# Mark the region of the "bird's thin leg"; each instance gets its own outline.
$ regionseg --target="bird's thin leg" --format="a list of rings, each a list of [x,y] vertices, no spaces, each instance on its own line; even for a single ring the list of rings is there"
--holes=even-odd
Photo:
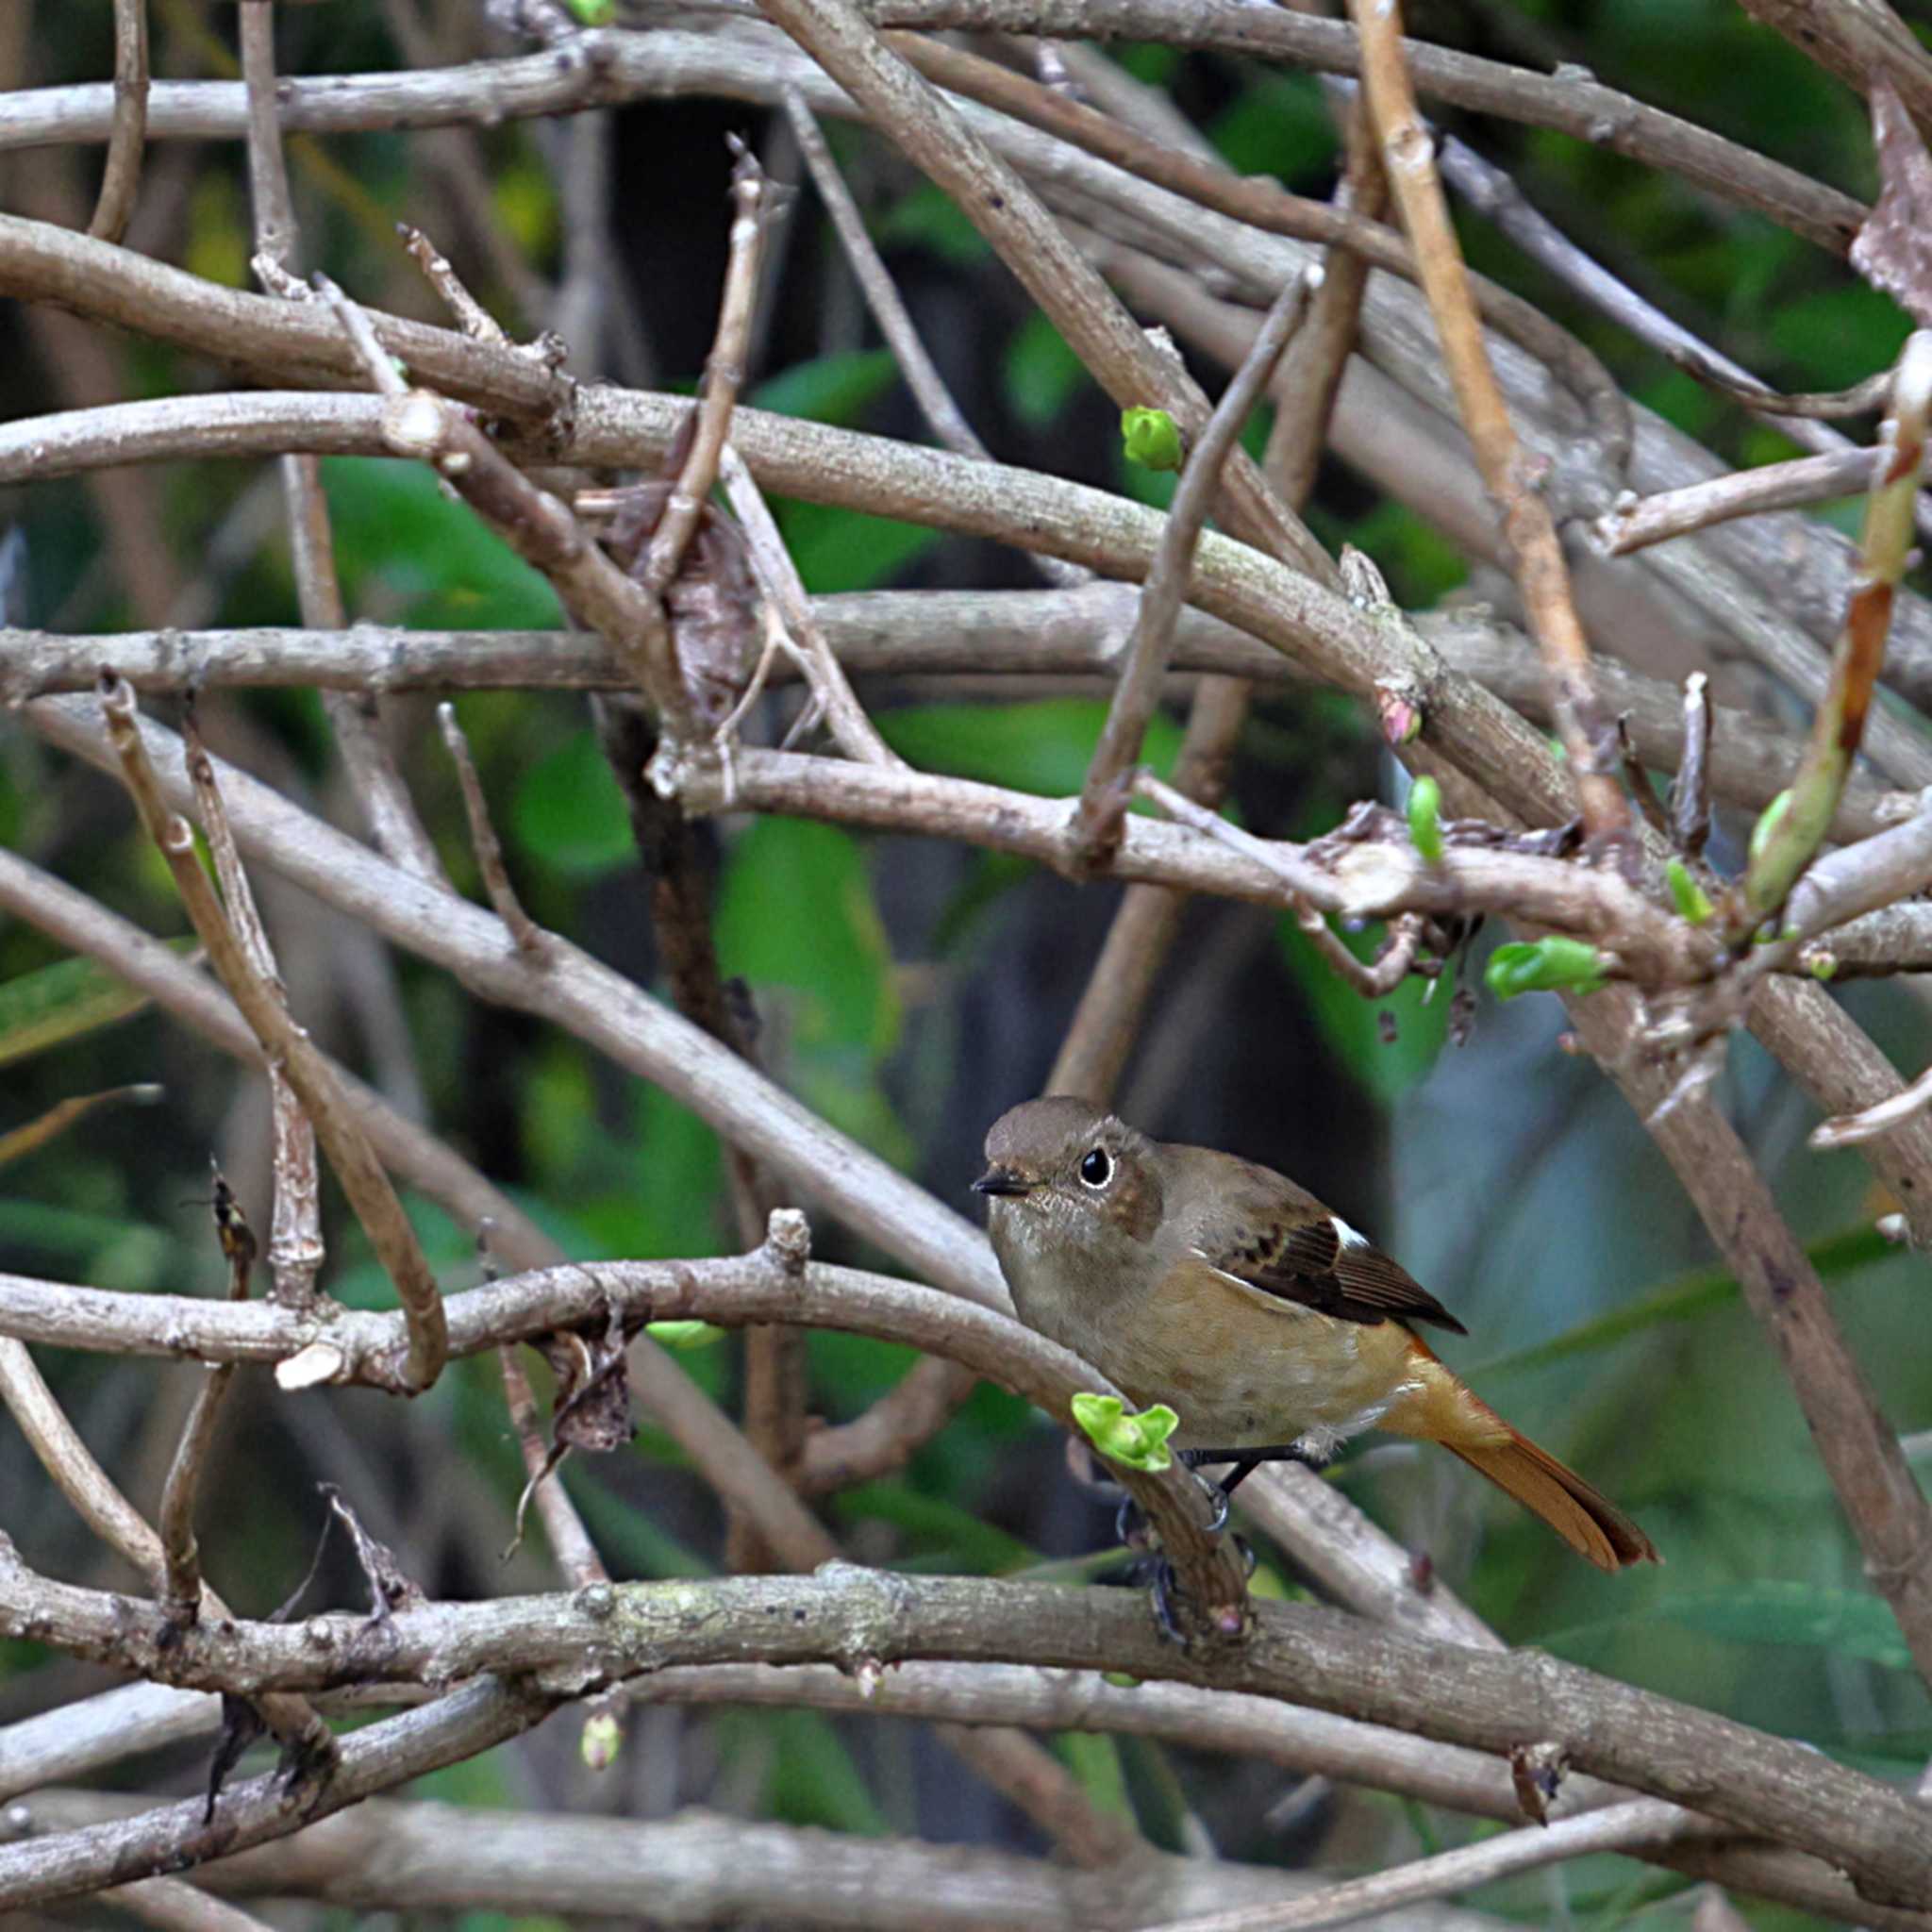
[[[1257,1448],[1232,1449],[1192,1449],[1180,1451],[1181,1460],[1191,1469],[1227,1463],[1233,1466],[1212,1491],[1217,1512],[1209,1527],[1218,1532],[1226,1523],[1232,1492],[1257,1468],[1266,1461],[1296,1461],[1317,1471],[1324,1468],[1331,1457],[1318,1454],[1302,1442]]]

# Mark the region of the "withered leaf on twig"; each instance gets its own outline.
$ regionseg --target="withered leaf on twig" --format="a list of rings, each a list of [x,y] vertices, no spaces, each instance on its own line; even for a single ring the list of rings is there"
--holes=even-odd
[[[1850,260],[1874,286],[1891,295],[1922,327],[1932,325],[1932,161],[1909,113],[1891,82],[1874,75],[1869,92],[1882,187],[1877,202],[1851,245]]]
[[[735,522],[707,503],[677,574],[664,594],[683,679],[698,720],[713,731],[730,713],[744,691],[760,654],[759,596],[743,540]],[[640,483],[627,490],[607,541],[612,557],[628,574],[636,577],[675,485],[670,479]]]
[[[554,1416],[554,1441],[557,1449],[575,1448],[590,1454],[606,1454],[630,1441],[635,1429],[630,1413],[625,1325],[615,1308],[602,1324],[590,1321],[534,1339],[557,1378]]]

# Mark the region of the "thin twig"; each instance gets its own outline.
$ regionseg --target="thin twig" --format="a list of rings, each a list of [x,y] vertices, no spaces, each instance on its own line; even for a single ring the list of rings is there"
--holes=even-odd
[[[1707,696],[1708,679],[1704,672],[1692,672],[1685,680],[1683,702],[1683,739],[1677,772],[1671,794],[1672,834],[1675,845],[1689,859],[1700,857],[1710,834],[1711,752],[1713,733],[1713,709]]]
[[[465,334],[477,341],[513,348],[508,333],[470,292],[447,259],[424,230],[408,223],[398,223],[397,233],[408,254],[444,303]]]
[[[989,461],[991,455],[952,398],[867,230],[863,217],[802,93],[789,87],[782,97],[785,110],[812,179],[869,308],[924,417],[940,441],[958,453]]]
[[[1860,1144],[1909,1121],[1932,1103],[1932,1067],[1901,1091],[1857,1113],[1828,1119],[1811,1131],[1808,1143],[1814,1148],[1824,1150]]]
[[[1141,596],[1122,673],[1083,787],[1070,837],[1076,868],[1085,872],[1104,865],[1117,842],[1126,802],[1123,778],[1138,757],[1148,723],[1156,707],[1180,609],[1187,600],[1196,542],[1220,491],[1224,468],[1250,411],[1273,375],[1276,362],[1307,309],[1309,278],[1298,274],[1276,297],[1258,331],[1254,346],[1222,396],[1186,462]]]
[[[755,156],[741,143],[736,143],[732,185],[734,214],[729,232],[726,274],[691,447],[654,532],[638,578],[648,593],[661,598],[675,578],[718,473],[740,388],[745,376],[744,358],[751,329],[762,241],[768,218],[767,184]]]
[[[157,1521],[163,1559],[163,1601],[172,1616],[185,1624],[198,1614],[204,1592],[193,1519],[202,1473],[211,1449],[220,1410],[237,1368],[235,1364],[219,1364],[208,1368],[192,1404],[164,1483]],[[212,1209],[218,1241],[228,1270],[230,1302],[246,1301],[257,1251],[256,1240],[225,1177],[217,1171],[213,1177]]]
[[[1451,133],[1440,140],[1438,164],[1445,180],[1530,258],[1544,267],[1610,318],[1707,386],[1716,389],[1774,424],[1787,436],[1821,457],[1842,461],[1860,461],[1864,453],[1844,435],[1809,414],[1813,404],[1842,405],[1856,400],[1866,408],[1882,408],[1890,370],[1835,397],[1787,395],[1767,388],[1738,364],[1704,341],[1594,259],[1531,205],[1507,171],[1491,162]],[[1920,528],[1932,535],[1932,501],[1921,500],[1918,514]],[[1598,529],[1607,531],[1612,520],[1606,516]]]
[[[166,1561],[160,1541],[102,1468],[54,1397],[24,1342],[0,1336],[0,1403],[10,1412],[42,1466],[92,1533],[160,1590],[165,1587]],[[275,1737],[319,1769],[332,1764],[337,1749],[333,1734],[305,1695],[294,1692],[269,1692],[255,1702]],[[200,1606],[205,1622],[225,1618],[231,1613],[220,1597],[204,1584]]]
[[[525,478],[456,404],[420,388],[390,399],[383,415],[385,441],[392,453],[428,462],[520,556],[548,576],[572,612],[616,649],[666,725],[690,713],[690,699],[679,676],[662,603],[626,576],[580,528],[565,505]]]
[[[540,964],[547,954],[547,937],[524,908],[508,875],[502,849],[468,742],[457,719],[454,704],[445,701],[438,707],[438,721],[444,743],[457,771],[474,853],[489,899],[520,951]]]
[[[274,1195],[268,1253],[275,1295],[295,1306],[309,1306],[317,1297],[316,1280],[327,1255],[322,1230],[320,1180],[315,1132],[284,1068],[270,1055],[265,1068],[270,1092]],[[193,704],[184,707],[181,729],[189,774],[195,790],[197,816],[203,827],[221,891],[224,910],[254,974],[286,1010],[287,997],[198,728]]]
[[[80,1095],[70,1096],[25,1124],[0,1134],[0,1169],[51,1142],[70,1126],[99,1108],[119,1104],[155,1105],[165,1098],[166,1090],[158,1083],[142,1082]]]
[[[300,240],[283,148],[275,50],[273,0],[243,0],[238,23],[247,109],[247,145],[257,272],[269,292],[300,302],[307,293],[292,275]],[[399,863],[431,879],[441,876],[433,848],[382,735],[379,703],[366,692],[330,692],[323,699],[349,779],[377,845]],[[290,452],[278,459],[289,525],[291,560],[303,622],[310,627],[341,629],[347,619],[335,563],[330,515],[315,456]]]
[[[527,1494],[534,1499],[558,1566],[573,1590],[610,1581],[609,1574],[576,1508],[562,1485],[557,1464],[544,1439],[537,1404],[515,1342],[503,1342],[497,1350],[506,1400],[529,1480]]]
[[[1360,311],[1371,266],[1365,255],[1330,245],[1321,257],[1322,272],[1307,317],[1283,356],[1276,386],[1278,405],[1263,461],[1264,469],[1286,501],[1302,508],[1312,491],[1343,375],[1359,332]],[[1387,208],[1388,191],[1372,125],[1366,112],[1352,101],[1341,114],[1345,158],[1333,204],[1348,215],[1379,222]]]
[[[1334,1886],[1285,1906],[1263,1905],[1171,1922],[1154,1932],[1310,1932],[1468,1890],[1476,1886],[1574,1857],[1607,1852],[1656,1848],[1684,1837],[1691,1827],[1679,1807],[1653,1799],[1640,1799],[1549,1824],[1536,1824]]]
[[[807,103],[796,88],[786,88],[782,102],[799,149],[869,308],[924,417],[940,441],[958,454],[991,461],[991,454],[950,393],[865,225],[864,219]],[[1087,580],[1091,574],[1054,558],[1037,556],[1034,562],[1048,581],[1066,588]]]
[[[1674,360],[1693,377],[1761,414],[1782,421],[1824,420],[1882,410],[1888,404],[1894,372],[1884,369],[1852,386],[1836,391],[1786,393],[1767,387],[1717,358],[1702,344],[1678,345],[1671,352]]]
[[[826,725],[847,757],[860,762],[892,767],[904,763],[885,743],[856,696],[812,614],[810,600],[759,488],[735,449],[727,443],[719,457],[719,477],[744,538],[753,569],[765,596],[775,609],[798,653],[798,661],[824,715]]]
[[[1201,391],[1178,361],[1158,351],[1020,175],[990,147],[947,99],[917,74],[850,0],[766,0],[765,11],[831,75],[886,134],[955,201],[1008,264],[1119,407],[1156,406],[1170,411],[1187,438],[1200,435],[1210,412]],[[1238,448],[1225,464],[1224,522],[1248,542],[1325,584],[1334,581],[1334,561],[1269,487],[1256,463]]]
[[[132,692],[108,674],[103,684],[100,708],[127,785],[151,837],[162,853],[210,962],[261,1041],[266,1057],[282,1064],[376,1254],[397,1289],[410,1330],[406,1379],[417,1391],[427,1387],[439,1374],[448,1347],[440,1291],[393,1189],[367,1143],[330,1066],[254,968],[235,935],[195,855],[192,832],[165,805],[143,741]],[[207,784],[215,783],[210,760]]]
[[[114,0],[115,72],[113,85],[113,123],[97,201],[88,230],[91,237],[119,243],[131,217],[138,192],[145,147],[151,86],[148,59],[147,0]]]
[[[1392,0],[1349,0],[1361,42],[1365,97],[1381,137],[1385,168],[1409,234],[1464,423],[1507,538],[1530,625],[1549,667],[1557,726],[1585,821],[1598,839],[1624,838],[1631,830],[1627,804],[1597,748],[1610,737],[1591,679],[1589,646],[1572,598],[1568,572],[1548,505],[1535,488],[1490,361],[1462,261],[1402,58],[1400,18]]]
[[[1834,653],[1830,685],[1817,710],[1806,759],[1789,791],[1768,808],[1756,834],[1733,926],[1739,936],[1780,908],[1824,837],[1864,735],[1885,654],[1894,596],[1909,559],[1918,478],[1924,462],[1927,413],[1932,408],[1932,330],[1911,335],[1899,357],[1890,407],[1880,438],[1889,458],[1868,499],[1858,574]]]
[[[1180,928],[1190,893],[1167,885],[1137,884],[1128,887],[1093,966],[1043,1091],[1083,1095],[1104,1106],[1110,1104],[1158,974]],[[1216,677],[1204,681],[1196,696],[1174,772],[1174,789],[1207,806],[1218,805],[1225,794],[1234,753],[1248,709],[1248,686],[1237,678]]]
[[[1890,453],[1882,447],[1853,446],[1838,454],[1813,456],[1729,474],[1671,491],[1623,500],[1587,527],[1588,540],[1606,557],[1618,557],[1736,518],[1787,509],[1865,492],[1890,463]],[[1892,372],[1885,372],[1889,390]]]
[[[1403,48],[1423,93],[1450,105],[1554,129],[1676,176],[1729,204],[1754,208],[1836,256],[1843,256],[1866,212],[1856,198],[1571,69],[1550,75],[1414,40]],[[550,52],[410,74],[385,73],[288,82],[287,125],[320,134],[374,128],[386,132],[475,123],[482,101],[502,119],[549,116],[629,103],[662,90],[668,33],[578,33],[582,58],[560,63]],[[1200,46],[1324,73],[1353,74],[1359,63],[1356,37],[1344,23],[1199,0],[1118,0],[1099,18],[1086,0],[1043,0],[1018,18],[1004,0],[894,0],[893,20],[907,28],[1022,31]],[[112,90],[98,86],[30,91],[0,100],[0,150],[59,141],[105,141],[112,126]],[[235,138],[244,121],[240,91],[208,83],[159,84],[150,104],[150,138]]]
[[[1326,244],[1410,281],[1421,277],[1414,252],[1403,237],[1351,201],[1320,202],[1292,194],[1264,177],[1238,177],[1217,163],[1183,154],[1008,69],[928,38],[896,33],[890,42],[920,72],[948,90],[999,109],[1174,192],[1263,231]],[[1472,294],[1485,321],[1545,366],[1575,397],[1610,468],[1621,471],[1628,458],[1632,430],[1628,403],[1603,363],[1576,338],[1526,300],[1487,279],[1471,276]]]

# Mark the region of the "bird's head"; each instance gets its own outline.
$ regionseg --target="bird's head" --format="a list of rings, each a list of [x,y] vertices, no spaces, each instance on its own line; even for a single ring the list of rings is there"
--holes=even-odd
[[[972,1186],[989,1198],[989,1224],[997,1243],[1008,1239],[1031,1247],[1054,1243],[1094,1248],[1121,1237],[1149,1241],[1163,1210],[1157,1147],[1144,1136],[1086,1100],[1070,1096],[1053,1096],[1014,1107],[992,1124],[984,1142],[988,1171]]]

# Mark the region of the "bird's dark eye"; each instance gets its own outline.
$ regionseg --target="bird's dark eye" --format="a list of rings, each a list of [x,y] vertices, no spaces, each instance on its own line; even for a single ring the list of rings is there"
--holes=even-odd
[[[1106,1150],[1096,1146],[1089,1151],[1081,1160],[1078,1171],[1083,1183],[1096,1189],[1105,1188],[1112,1174],[1112,1161]]]

